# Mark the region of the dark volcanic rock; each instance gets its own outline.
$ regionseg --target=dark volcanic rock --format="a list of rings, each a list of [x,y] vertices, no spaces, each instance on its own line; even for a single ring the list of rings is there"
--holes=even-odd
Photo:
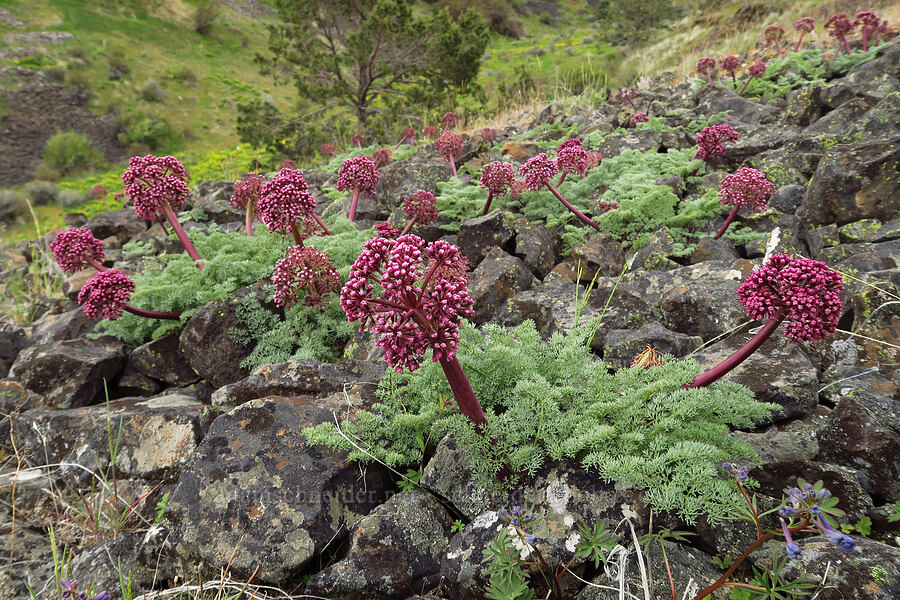
[[[244,212],[233,207],[230,203],[230,199],[234,191],[234,183],[226,181],[198,181],[192,190],[191,202],[195,208],[199,208],[214,222],[220,225],[236,222],[244,222]]]
[[[190,366],[186,358],[179,350],[179,332],[174,332],[142,345],[130,352],[128,357],[129,363],[139,372],[146,376],[163,381],[173,386],[181,386],[193,383],[201,379]]]
[[[517,224],[514,254],[522,259],[535,276],[542,279],[552,270],[559,260],[559,253],[562,245],[560,237],[540,223],[534,223],[520,220]]]
[[[0,378],[5,377],[20,351],[26,344],[26,336],[23,328],[10,322],[0,321]]]
[[[698,242],[695,250],[690,259],[691,264],[695,264],[712,260],[730,260],[732,261],[738,257],[737,252],[729,239],[723,238],[716,240],[711,237],[704,237]]]
[[[701,345],[702,339],[698,337],[685,335],[674,332],[666,328],[656,320],[643,325],[639,330],[618,329],[608,330],[604,337],[603,359],[608,365],[614,368],[626,367],[631,365],[634,357],[649,345],[666,354],[671,354],[677,357],[682,357]]]
[[[741,97],[730,90],[717,86],[705,86],[696,93],[697,109],[701,114],[710,115],[730,111],[729,115],[719,122],[733,125],[739,124],[757,124],[778,112],[775,107],[763,105]]]
[[[670,258],[673,254],[674,248],[674,239],[667,228],[663,227],[655,232],[643,247],[639,249],[633,258],[629,270],[630,272],[651,271],[667,271],[675,269],[681,266]],[[617,273],[603,273],[612,276]]]
[[[798,214],[816,224],[844,224],[868,218],[887,220],[895,218],[900,211],[900,197],[897,193],[898,179],[900,175],[900,135],[888,139],[852,144],[835,145],[826,151],[812,179]]]
[[[615,277],[620,274],[625,263],[625,255],[622,245],[612,236],[601,233],[591,233],[585,244],[573,248],[570,256],[563,262],[572,269],[573,275],[577,273],[579,261],[581,265],[581,283],[588,283],[596,276],[601,277]]]
[[[873,507],[872,499],[863,489],[859,480],[853,469],[815,461],[792,458],[770,463],[760,469],[751,470],[751,476],[760,482],[759,492],[766,495],[777,498],[781,496],[785,488],[793,486],[798,478],[810,482],[823,481],[824,487],[840,500],[838,507],[856,519],[861,516],[869,514]]]
[[[499,248],[494,248],[487,255],[475,271],[470,274],[468,286],[473,301],[475,313],[471,319],[475,324],[482,324],[491,320],[497,311],[508,299],[513,297],[517,292],[530,288],[536,281],[530,270],[524,264],[521,259],[510,255]]]
[[[36,345],[65,340],[72,340],[83,337],[92,331],[98,320],[87,317],[80,306],[68,311],[60,313],[47,313],[34,323],[29,345]]]
[[[892,502],[900,500],[900,463],[897,459],[900,454],[900,434],[894,431],[878,425],[869,414],[852,396],[843,396],[832,413],[830,423],[820,431],[820,459],[849,467],[857,470],[866,491]]]
[[[253,348],[252,344],[245,345],[234,340],[230,334],[230,330],[241,325],[235,309],[245,297],[251,294],[255,295],[266,307],[276,313],[277,309],[266,301],[268,294],[262,282],[251,286],[238,289],[227,299],[212,302],[200,308],[190,319],[180,335],[179,342],[180,351],[192,369],[215,388],[240,380],[249,374],[249,368],[239,366],[240,362],[252,352]]]
[[[211,400],[213,405],[220,406],[233,407],[254,399],[270,396],[314,396],[328,395],[346,389],[353,385],[361,385],[360,392],[367,394],[372,393],[383,375],[385,367],[383,362],[376,363],[359,360],[346,360],[335,363],[325,363],[313,360],[302,359],[262,366],[244,379],[222,387],[214,392]]]
[[[116,340],[107,337],[95,340],[89,339],[68,340],[29,347],[21,352],[12,367],[11,374],[28,389],[43,396],[47,404],[61,408],[73,408],[91,404],[102,391],[104,380],[111,384],[125,366],[124,344]]]
[[[486,215],[475,218],[463,218],[460,224],[458,236],[458,246],[469,262],[470,268],[475,268],[493,248],[512,249],[507,247],[513,236],[513,230],[510,224],[499,209],[491,212]]]
[[[449,179],[450,172],[448,163],[433,160],[429,160],[418,154],[401,161],[390,162],[379,170],[382,176],[378,198],[379,203],[387,207],[395,207],[401,199],[406,198],[420,189],[437,194],[437,183]],[[462,163],[458,161],[457,168]]]
[[[275,397],[253,400],[216,419],[183,471],[166,511],[174,526],[173,539],[179,553],[193,560],[201,559],[217,570],[231,563],[231,573],[246,579],[260,566],[255,582],[286,585],[299,580],[303,568],[327,548],[337,549],[347,534],[346,529],[384,501],[387,476],[378,466],[368,465],[363,473],[357,464],[346,461],[345,454],[307,444],[300,430],[304,427],[334,420],[332,411],[347,412],[347,397],[342,394],[306,403],[303,398]]]
[[[439,572],[442,557],[449,541],[448,534],[453,521],[448,513],[432,495],[419,491],[393,495],[388,502],[377,507],[356,525],[351,534],[351,545],[347,556],[313,576],[304,593],[327,597],[339,597],[345,600],[383,600],[404,598],[412,590],[427,588],[422,579]]]
[[[145,232],[148,228],[148,222],[137,216],[132,208],[126,208],[118,210],[105,212],[92,217],[85,226],[91,230],[95,237],[102,240],[115,236],[120,247],[137,235]]]

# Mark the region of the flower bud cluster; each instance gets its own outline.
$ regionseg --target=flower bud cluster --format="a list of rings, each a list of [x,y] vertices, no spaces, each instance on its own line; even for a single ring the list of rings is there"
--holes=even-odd
[[[84,313],[90,318],[103,318],[111,320],[116,320],[122,316],[123,309],[129,300],[136,287],[134,282],[120,271],[116,270],[100,271],[84,284],[78,296],[78,301],[83,307]]]
[[[269,182],[262,186],[257,204],[257,208],[260,218],[270,231],[280,231],[284,233],[289,231],[293,223],[302,222],[313,212],[316,206],[316,199],[310,194],[302,171],[297,169],[282,168],[276,176]]]
[[[230,203],[233,207],[239,210],[245,210],[248,204],[254,207],[259,199],[262,187],[265,183],[265,177],[252,173],[248,173],[244,179],[235,183],[233,195],[231,196]]]
[[[287,250],[285,257],[276,262],[273,272],[273,283],[276,288],[274,300],[277,306],[289,307],[297,302],[302,291],[306,290],[306,306],[320,306],[328,293],[339,291],[341,284],[341,279],[327,254],[309,246],[294,246]]]
[[[88,267],[87,259],[92,259],[101,264],[105,257],[104,244],[101,240],[97,239],[88,228],[73,228],[59,233],[49,246],[58,265],[67,273],[74,273]]]
[[[338,174],[339,178],[336,186],[339,191],[351,191],[357,188],[369,195],[374,195],[381,178],[376,165],[368,156],[363,155],[348,159],[343,162]]]
[[[136,214],[144,220],[153,220],[159,212],[163,210],[163,203],[167,203],[175,211],[184,204],[189,192],[186,182],[188,175],[183,165],[173,156],[159,157],[148,155],[143,157],[137,156],[129,158],[129,168],[122,175],[125,194],[132,200]]]
[[[556,162],[550,159],[546,153],[541,153],[536,156],[528,160],[519,170],[519,175],[524,176],[524,188],[531,190],[537,190],[542,188],[558,170]]]
[[[415,218],[418,225],[426,225],[437,221],[438,217],[438,211],[436,207],[437,200],[433,193],[423,190],[419,190],[403,201],[403,211],[409,219]]]

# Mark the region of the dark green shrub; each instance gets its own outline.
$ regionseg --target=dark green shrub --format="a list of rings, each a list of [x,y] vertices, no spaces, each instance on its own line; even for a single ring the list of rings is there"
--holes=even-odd
[[[63,176],[85,169],[91,168],[102,162],[102,155],[92,145],[90,139],[86,136],[73,130],[59,132],[50,137],[46,143],[43,154],[43,163]]]
[[[142,86],[140,94],[145,101],[152,102],[161,102],[165,99],[166,95],[158,82],[152,79],[148,79]]]
[[[156,116],[142,110],[131,110],[120,115],[116,125],[119,131],[117,135],[120,142],[127,146],[141,145],[152,151],[156,151],[178,143],[179,136],[165,118]]]

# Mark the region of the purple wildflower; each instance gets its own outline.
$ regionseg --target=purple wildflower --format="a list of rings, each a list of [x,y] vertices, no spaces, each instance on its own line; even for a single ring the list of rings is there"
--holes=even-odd
[[[298,222],[302,223],[311,218],[322,227],[326,235],[329,233],[326,227],[315,214],[316,200],[308,191],[308,187],[302,171],[297,169],[283,168],[272,180],[262,186],[257,206],[260,218],[271,232],[292,233],[298,246],[303,244],[303,240],[298,227]]]
[[[712,125],[704,128],[696,137],[696,141],[698,148],[693,158],[698,158],[707,162],[710,158],[721,158],[725,156],[725,148],[724,144],[727,142],[736,142],[739,138],[739,134],[728,125]]]
[[[374,195],[381,178],[376,165],[369,157],[362,155],[344,161],[339,171],[339,176],[336,188],[340,191],[354,190],[348,215],[349,220],[354,221],[360,192],[364,192],[370,195]]]
[[[104,244],[101,240],[97,239],[88,228],[73,228],[59,233],[49,245],[57,263],[66,273],[74,273],[84,269],[88,266],[92,266],[99,271],[105,270],[101,263],[105,259]]]
[[[713,84],[712,73],[716,66],[716,62],[714,58],[710,57],[701,57],[697,63],[696,69],[698,73],[705,76],[709,84]]]
[[[301,291],[306,290],[306,306],[321,306],[328,293],[340,291],[341,279],[327,254],[309,246],[295,246],[287,249],[285,257],[276,262],[273,272],[273,283],[276,288],[275,301],[277,306],[289,307],[298,302]]]
[[[248,173],[243,180],[236,182],[234,186],[234,191],[230,201],[231,205],[237,209],[245,211],[245,233],[248,237],[252,235],[252,227],[257,205],[262,187],[265,183],[265,177],[252,173]]]
[[[498,161],[494,161],[483,166],[479,183],[481,187],[488,190],[488,198],[482,211],[482,215],[487,214],[493,199],[498,196],[507,193],[511,190],[515,180],[515,173],[513,167],[509,164]]]
[[[423,190],[419,190],[403,201],[403,211],[410,220],[399,236],[405,235],[411,229],[414,224],[426,225],[437,221],[439,215],[436,206],[436,197],[430,192]]]
[[[463,139],[459,136],[446,129],[434,143],[434,146],[438,151],[442,157],[450,163],[452,177],[457,175],[456,169],[455,159],[462,155],[464,148],[464,144]]]

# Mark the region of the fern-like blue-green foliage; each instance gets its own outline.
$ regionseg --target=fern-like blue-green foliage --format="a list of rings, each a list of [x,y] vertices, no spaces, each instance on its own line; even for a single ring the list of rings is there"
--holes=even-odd
[[[341,358],[344,345],[358,328],[358,324],[349,322],[339,303],[339,298],[335,293],[330,299],[329,303],[322,307],[310,307],[301,302],[290,307],[283,316],[269,311],[254,295],[247,296],[237,309],[237,316],[243,326],[234,328],[229,332],[232,338],[239,342],[256,344],[251,353],[240,364],[254,370],[262,365],[304,358],[333,363]],[[333,235],[310,238],[307,243],[328,254],[343,280],[349,275],[350,268],[362,250],[363,243],[373,235],[372,230],[357,231],[349,220],[341,216],[333,219],[330,227]],[[270,285],[270,301],[274,295],[274,287]]]
[[[375,151],[379,150],[383,147],[379,145],[373,145],[361,148],[353,147],[348,152],[338,155],[331,159],[323,166],[317,170],[330,174],[336,174],[345,160],[363,155],[367,155],[371,156]],[[402,160],[412,155],[421,148],[421,144],[417,145],[409,145],[403,144],[395,149],[391,147],[391,161]]]
[[[470,421],[445,406],[453,396],[439,364],[426,360],[415,373],[388,373],[378,389],[379,403],[341,423],[341,431],[372,456],[354,449],[332,423],[303,430],[309,442],[348,450],[352,459],[366,461],[373,457],[393,466],[415,465],[423,455],[420,439],[433,444],[448,432],[453,434],[483,486],[497,486],[494,474],[508,462],[518,478],[535,473],[543,463],[572,456],[605,480],[637,486],[654,509],[675,512],[691,522],[704,513],[714,521],[724,517],[736,490],[719,473],[722,461],[758,460],[749,444],[728,436],[729,426],[747,426],[771,413],[777,406],[756,401],[749,389],[731,382],[719,382],[705,388],[685,390],[680,387],[700,372],[696,361],[673,361],[648,369],[621,369],[613,375],[591,355],[585,344],[593,332],[593,323],[542,341],[532,322],[528,321],[511,330],[486,325],[480,333],[467,323],[462,326],[458,357],[491,424],[485,437],[475,432]]]
[[[825,52],[832,59],[826,62],[822,60],[823,52],[818,49],[810,49],[795,53],[790,51],[783,57],[774,59],[768,62],[765,74],[760,78],[754,78],[748,85],[744,95],[750,97],[759,97],[772,98],[785,97],[791,91],[807,85],[821,83],[843,76],[852,68],[875,59],[878,51],[887,44],[871,47],[866,51],[856,50],[850,54],[842,52],[835,58],[833,48]],[[739,79],[736,86],[729,80],[728,87],[738,91],[743,84]]]
[[[239,233],[226,233],[216,226],[211,224],[208,235],[193,229],[187,233],[202,258],[204,269],[198,269],[192,259],[185,253],[161,256],[146,262],[144,270],[135,276],[136,289],[129,303],[137,307],[150,310],[182,312],[181,321],[149,319],[126,313],[116,321],[100,321],[97,332],[113,336],[130,344],[141,344],[181,328],[199,307],[210,302],[223,299],[236,289],[252,284],[270,275],[275,261],[282,257],[289,242],[282,236],[269,234],[259,225],[251,238]]]

